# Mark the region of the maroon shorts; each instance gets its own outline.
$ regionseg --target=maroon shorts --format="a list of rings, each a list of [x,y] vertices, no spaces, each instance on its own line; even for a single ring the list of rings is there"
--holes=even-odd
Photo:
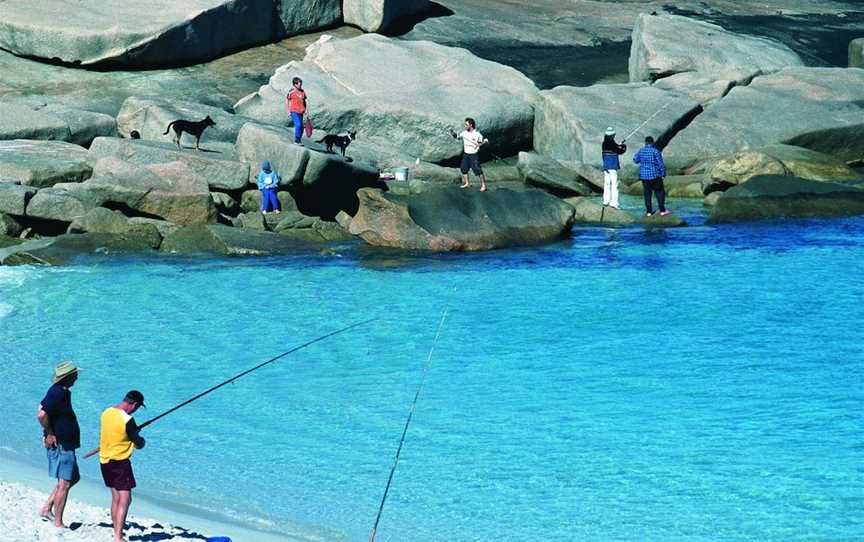
[[[131,461],[128,459],[117,461],[115,459],[100,465],[103,479],[106,486],[118,490],[130,490],[137,486],[132,469]]]

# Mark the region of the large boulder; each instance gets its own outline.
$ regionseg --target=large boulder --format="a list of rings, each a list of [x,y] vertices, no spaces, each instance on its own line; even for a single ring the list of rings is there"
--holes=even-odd
[[[574,220],[576,224],[611,226],[623,226],[635,224],[638,220],[626,211],[612,207],[603,205],[587,197],[574,197],[563,200],[575,208]]]
[[[347,24],[356,26],[367,32],[380,32],[386,30],[396,21],[416,14],[428,9],[430,4],[429,0],[342,0],[343,21]]]
[[[32,197],[27,205],[26,214],[29,217],[62,222],[71,222],[76,218],[82,216],[92,209],[98,206],[100,202],[87,192],[64,186],[56,186],[49,188],[41,189]]]
[[[303,62],[291,62],[277,70],[267,85],[234,106],[238,113],[266,122],[285,117],[284,102],[293,77],[300,76],[309,94],[309,103],[316,125],[334,133],[349,129],[356,130],[362,140],[386,149],[395,149],[426,161],[440,162],[457,158],[461,153],[462,145],[448,136],[448,129],[460,127],[464,118],[475,117],[479,129],[489,140],[487,151],[506,156],[531,146],[534,102],[538,90],[529,79],[514,69],[481,59],[464,50],[442,46],[431,42],[396,40],[372,33],[346,40],[323,39],[310,46]]]
[[[200,147],[209,151],[214,142],[233,144],[236,140],[241,127],[251,120],[228,112],[220,108],[193,102],[184,102],[165,99],[132,97],[125,100],[117,117],[118,132],[125,137],[130,137],[132,131],[137,131],[141,139],[146,139],[170,143],[175,142],[175,131],[168,125],[177,120],[200,121],[209,116],[215,124],[204,129],[198,142]],[[196,137],[184,131],[181,135],[180,145],[184,148],[195,149]]]
[[[0,180],[13,181],[38,188],[48,187],[61,182],[79,182],[91,177],[92,169],[87,159],[88,154],[86,149],[74,144],[58,141],[11,140],[9,141],[0,141]]]
[[[178,150],[174,144],[143,140],[100,137],[94,140],[89,150],[90,160],[94,162],[100,158],[112,156],[136,165],[146,165],[171,162],[182,162],[198,175],[204,177],[212,190],[234,191],[243,189],[250,181],[250,165],[232,159],[219,152],[197,153]]]
[[[744,182],[758,175],[782,175],[799,177],[804,179],[833,181],[857,179],[861,176],[842,161],[831,156],[804,148],[789,145],[775,144],[752,150],[744,150],[725,157],[706,159],[688,170],[692,173],[703,173],[709,180],[706,186],[705,194],[715,190],[722,190]]]
[[[660,148],[674,135],[702,111],[699,103],[679,93],[656,88],[644,83],[601,85],[580,88],[563,86],[540,92],[541,97],[537,104],[534,128],[534,146],[537,152],[562,160],[601,165],[603,132],[610,126],[619,130],[618,138],[624,138],[644,120],[648,121],[639,131],[631,136],[631,149],[621,157],[623,176],[629,176],[635,169],[629,159],[637,149],[636,142],[643,140],[646,135],[652,135]]]
[[[553,158],[523,151],[519,153],[517,167],[523,181],[527,184],[544,190],[560,197],[585,196],[602,190],[602,173],[588,166],[572,167]],[[600,185],[597,186],[598,176],[594,171],[598,172]]]
[[[145,240],[138,236],[104,233],[88,233],[84,234],[66,234],[55,237],[48,237],[32,240],[13,246],[0,249],[0,265],[63,265],[81,254],[104,254],[148,251],[152,249]]]
[[[356,191],[360,187],[381,186],[378,171],[363,164],[347,160],[338,155],[329,154],[294,144],[292,137],[282,130],[249,123],[243,127],[238,137],[236,146],[239,159],[250,164],[250,183],[256,178],[261,163],[265,160],[270,160],[272,166],[282,178],[282,189],[289,189],[299,208],[304,214],[329,219],[333,217],[341,210],[354,214],[358,205]],[[260,197],[253,193],[247,197],[245,193],[240,207],[251,210],[247,204],[248,198],[256,198],[260,205]]]
[[[206,179],[183,162],[173,162],[140,166],[126,162],[114,157],[97,159],[94,168],[94,177],[82,184],[81,188],[101,199],[105,204],[110,203],[146,217],[162,219],[179,224],[209,223],[215,220],[216,212]]]
[[[11,182],[0,182],[0,213],[6,213],[21,216],[25,214],[26,206],[28,202],[36,192],[36,188],[19,185]]]
[[[114,211],[101,207],[97,207],[74,219],[68,229],[68,233],[107,233],[134,237],[138,237],[151,248],[159,248],[162,238],[156,226],[149,223],[136,223],[131,221],[119,211]]]
[[[0,102],[0,140],[20,139],[53,140],[67,141],[71,139],[71,130],[65,121],[54,115],[45,112],[37,111],[27,105],[6,103]]]
[[[677,15],[657,15],[641,14],[633,28],[629,66],[630,82],[651,81],[683,72],[699,72],[710,74],[713,78],[737,80],[751,78],[756,74],[773,72],[786,67],[804,65],[797,54],[784,45],[769,39],[729,32],[719,26]]]
[[[113,136],[117,134],[116,122],[113,116],[98,112],[72,107],[56,101],[37,96],[30,96],[17,99],[16,105],[25,106],[41,115],[58,119],[68,127],[68,135],[60,138],[46,137],[30,137],[30,139],[61,139],[82,146],[88,146],[95,137],[102,136]]]
[[[160,248],[163,252],[182,253],[211,253],[232,256],[252,256],[288,254],[307,247],[286,236],[276,233],[264,231],[257,231],[220,225],[191,225],[179,229],[165,237]]]
[[[182,2],[159,0],[142,3],[117,0],[81,0],[72,10],[66,0],[5,0],[3,4],[3,16],[0,22],[0,47],[20,55],[91,67],[110,68],[132,67],[139,68],[192,64],[216,58],[228,52],[334,24],[339,20],[341,13],[339,0],[186,0]]]
[[[702,159],[727,155],[746,149],[754,149],[777,143],[782,143],[799,146],[822,152],[844,160],[851,160],[864,155],[864,69],[846,68],[788,68],[770,75],[758,77],[748,86],[735,87],[722,99],[699,115],[665,147],[664,152],[667,168],[672,172],[684,170]]]
[[[722,194],[711,209],[708,222],[713,223],[783,218],[807,218],[841,216],[864,214],[864,189],[846,184],[809,180],[789,176],[763,175],[754,177],[747,182],[736,186]]]
[[[24,230],[24,226],[12,216],[0,212],[0,237],[17,237]]]
[[[857,38],[850,41],[848,48],[848,67],[860,68],[864,68],[864,38]]]
[[[372,245],[417,250],[450,251],[483,250],[512,246],[529,245],[553,241],[567,236],[573,223],[574,209],[563,201],[540,190],[515,191],[507,189],[497,189],[484,192],[447,187],[434,187],[418,194],[404,195],[392,195],[376,189],[362,189],[358,191],[361,206],[353,219],[344,214],[340,215],[342,226]]]

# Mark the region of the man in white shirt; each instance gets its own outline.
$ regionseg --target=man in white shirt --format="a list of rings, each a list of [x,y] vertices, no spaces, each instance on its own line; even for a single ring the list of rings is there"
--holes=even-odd
[[[473,118],[466,118],[464,125],[465,129],[459,134],[450,129],[450,133],[453,138],[458,138],[463,140],[463,155],[460,169],[462,174],[462,184],[459,188],[466,188],[470,186],[468,174],[469,170],[473,171],[475,175],[479,177],[481,183],[480,192],[486,191],[485,176],[480,166],[478,154],[480,147],[488,142],[476,128],[476,124]]]

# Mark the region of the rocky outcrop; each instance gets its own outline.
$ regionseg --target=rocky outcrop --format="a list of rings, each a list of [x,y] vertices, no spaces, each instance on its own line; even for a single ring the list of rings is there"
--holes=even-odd
[[[132,222],[119,211],[114,211],[101,207],[97,207],[74,219],[68,229],[68,233],[104,233],[139,238],[151,248],[158,248],[161,242],[162,237],[157,227],[153,224]]]
[[[602,191],[602,172],[583,164],[572,167],[552,158],[535,153],[519,152],[517,167],[523,181],[527,184],[544,190],[560,197],[586,196],[598,191]]]
[[[205,253],[229,256],[254,256],[288,254],[304,248],[309,248],[306,244],[299,243],[288,236],[270,232],[249,230],[220,225],[191,225],[179,229],[165,237],[160,248],[163,252],[180,253]]]
[[[99,135],[114,135],[116,131],[116,124],[113,117],[104,114],[68,107],[61,104],[48,104],[41,99],[21,99],[16,103],[0,103],[0,140],[16,139],[68,141],[80,145],[88,145],[93,138]]]
[[[87,192],[62,185],[39,190],[31,199],[27,206],[26,215],[30,217],[63,222],[71,222],[76,218],[82,216],[92,209],[98,206],[101,202]]]
[[[17,220],[11,216],[0,212],[0,238],[9,237],[17,237],[24,230],[24,226]],[[4,246],[2,243],[0,247]]]
[[[198,153],[178,150],[174,144],[143,140],[100,137],[94,140],[89,150],[89,159],[95,163],[99,158],[115,157],[132,164],[145,165],[173,162],[182,162],[192,171],[206,179],[211,190],[232,191],[244,189],[250,181],[250,165],[232,159],[219,152]]]
[[[574,209],[559,199],[539,190],[515,191],[507,189],[497,189],[484,192],[446,187],[437,187],[412,195],[391,195],[375,189],[362,189],[357,192],[361,207],[353,218],[340,214],[340,222],[350,233],[361,236],[368,244],[416,250],[447,251],[479,250],[544,243],[567,236],[573,223]]]
[[[357,188],[382,185],[378,179],[378,172],[360,163],[350,162],[338,155],[313,150],[294,144],[292,139],[285,131],[249,123],[244,126],[238,137],[236,146],[239,159],[250,164],[250,178],[256,177],[262,162],[267,159],[282,178],[282,188],[289,189],[303,214],[330,219],[341,210],[354,213],[358,206],[356,194]],[[245,193],[241,205],[244,209],[253,210],[246,201],[248,197],[256,198],[260,206],[260,197],[253,193],[247,197]]]
[[[842,216],[864,214],[864,189],[846,184],[808,180],[789,176],[763,175],[754,177],[747,182],[736,186],[722,194],[711,209],[708,221],[714,223],[785,218],[808,218]]]
[[[24,186],[11,182],[0,182],[0,213],[4,213],[21,216],[25,214],[26,205],[36,192],[36,188]]]
[[[562,160],[601,165],[602,143],[604,131],[610,126],[617,129],[619,141],[644,120],[648,120],[647,124],[631,137],[629,144],[632,148],[621,159],[624,176],[632,175],[633,168],[630,158],[646,135],[653,136],[661,148],[674,135],[691,121],[702,109],[698,103],[676,92],[662,90],[643,83],[615,85],[598,85],[583,88],[571,87],[558,87],[541,93],[537,106],[534,127],[534,146],[537,152]]]
[[[13,140],[9,141],[0,141],[0,180],[11,181],[38,188],[48,187],[61,182],[80,182],[90,177],[92,169],[88,162],[86,149],[70,143],[55,141]]]
[[[192,64],[216,58],[228,52],[334,24],[339,20],[341,13],[340,2],[336,0],[280,0],[275,2],[258,0],[186,0],[179,2],[164,0],[141,3],[112,0],[85,0],[75,9],[70,10],[68,2],[61,0],[42,0],[35,2],[24,0],[6,0],[3,4],[3,16],[0,22],[0,47],[20,55],[91,67],[110,68],[145,68]]]
[[[81,185],[81,189],[98,198],[104,203],[127,209],[129,213],[152,218],[156,217],[179,224],[212,223],[216,215],[214,203],[210,195],[207,180],[183,162],[173,162],[143,166],[137,166],[113,157],[98,159],[94,167],[94,177]]]
[[[179,119],[191,121],[200,121],[209,116],[215,124],[206,128],[201,135],[199,145],[210,150],[207,145],[216,142],[234,144],[240,130],[250,119],[229,113],[219,108],[199,103],[175,101],[165,99],[143,98],[132,96],[125,100],[117,117],[118,132],[128,138],[133,130],[138,132],[141,138],[174,144],[175,131],[167,129],[170,123]],[[194,149],[197,140],[194,136],[184,132],[181,136],[180,144],[182,148]]]
[[[16,245],[0,249],[0,265],[61,265],[82,254],[94,253],[107,254],[149,251],[151,248],[145,239],[135,236],[101,233],[88,233],[86,234],[66,234],[55,237],[48,237],[32,240]]]
[[[700,198],[704,197],[710,178],[705,175],[696,174],[692,175],[684,175],[680,176],[672,175],[665,177],[664,182],[664,189],[667,197]],[[639,181],[635,181],[621,188],[623,192],[632,195],[643,195],[643,183]]]
[[[627,212],[623,210],[608,206],[603,205],[586,197],[574,197],[563,200],[575,208],[574,220],[576,224],[596,225],[607,226],[623,226],[635,224],[638,220]]]
[[[448,135],[448,129],[459,129],[467,116],[475,118],[479,129],[490,141],[486,150],[504,156],[530,147],[533,121],[533,104],[538,90],[529,79],[514,69],[481,59],[462,49],[451,48],[424,41],[415,42],[391,39],[375,34],[369,34],[346,40],[323,39],[309,47],[303,62],[292,62],[278,69],[266,86],[236,104],[235,109],[238,113],[264,122],[285,117],[284,101],[294,76],[303,77],[305,89],[316,89],[309,92],[309,102],[316,126],[335,133],[347,129],[356,130],[364,143],[437,163],[458,158],[463,146]]]
[[[343,21],[347,24],[356,26],[367,32],[380,32],[388,29],[392,24],[400,19],[406,18],[421,12],[429,8],[430,0],[342,0]]]
[[[705,185],[705,194],[718,190],[723,190],[746,181],[755,176],[762,175],[780,175],[800,177],[805,179],[830,181],[858,179],[860,175],[849,167],[842,161],[829,155],[794,146],[777,144],[751,150],[741,151],[728,156],[703,161],[690,168],[690,173],[703,173],[708,179]]]
[[[735,87],[722,99],[697,117],[668,144],[663,152],[667,167],[672,172],[684,170],[702,159],[727,155],[746,149],[754,149],[777,143],[794,145],[825,153],[843,160],[850,160],[864,156],[864,69],[814,68],[788,68],[773,74],[759,77],[746,87]]]
[[[790,49],[784,45],[769,39],[729,32],[719,26],[677,15],[660,14],[656,15],[642,14],[637,20],[633,29],[629,66],[630,82],[651,81],[683,72],[699,72],[709,75],[716,80],[739,81],[749,79],[758,74],[769,73],[788,67],[804,66],[801,59]]]
[[[864,38],[858,38],[850,41],[848,49],[848,67],[853,68],[864,68]]]

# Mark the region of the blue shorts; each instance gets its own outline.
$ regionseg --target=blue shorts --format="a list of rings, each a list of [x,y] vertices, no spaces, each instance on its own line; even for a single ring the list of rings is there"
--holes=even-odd
[[[48,468],[49,476],[53,478],[61,479],[75,483],[80,479],[79,469],[78,468],[76,455],[74,450],[66,450],[59,444],[54,448],[50,448],[46,449],[48,460]]]
[[[464,175],[468,173],[469,169],[474,172],[474,174],[478,176],[483,174],[483,172],[479,162],[479,158],[477,154],[473,154],[463,153],[460,169],[461,173]]]

